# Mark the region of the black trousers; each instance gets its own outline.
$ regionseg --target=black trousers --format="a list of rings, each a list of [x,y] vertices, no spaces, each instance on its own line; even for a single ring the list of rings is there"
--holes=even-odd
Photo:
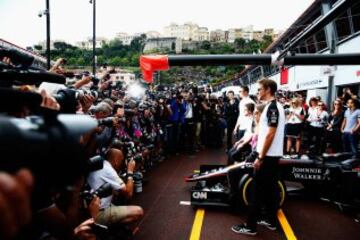
[[[195,123],[193,119],[187,119],[186,118],[185,123],[183,126],[183,130],[182,134],[183,134],[182,140],[184,140],[179,144],[181,145],[185,148],[184,150],[189,153],[195,152],[194,151],[195,139],[195,133],[196,127]]]
[[[320,127],[316,127],[310,126],[308,135],[309,137],[309,142],[310,152],[313,154],[321,154],[325,151],[324,146],[326,144],[321,144],[324,137],[324,128]]]
[[[262,218],[262,212],[263,206],[266,214],[264,218],[274,224],[275,224],[277,220],[277,213],[279,205],[278,177],[278,164],[280,157],[265,157],[263,162],[259,170],[255,172],[253,178],[254,190],[250,198],[249,207],[249,212],[247,222],[247,226],[252,229],[256,229],[257,221]]]
[[[236,123],[236,120],[227,120],[227,148],[228,150],[231,149],[232,145],[232,141],[233,131],[235,127]]]

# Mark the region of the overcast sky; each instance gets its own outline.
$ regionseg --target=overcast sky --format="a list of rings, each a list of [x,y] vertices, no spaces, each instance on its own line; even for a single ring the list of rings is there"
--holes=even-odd
[[[109,38],[113,38],[117,32],[124,32],[133,33],[154,30],[162,32],[164,27],[172,22],[180,24],[191,21],[212,30],[220,28],[224,29],[254,25],[255,29],[274,28],[278,30],[284,30],[292,24],[299,16],[314,0],[204,0],[96,0],[97,10],[97,35]],[[30,46],[46,39],[46,17],[39,18],[38,13],[45,8],[45,0],[0,0],[0,37],[23,47]],[[51,38],[64,40],[71,43],[83,40],[92,35],[92,6],[88,0],[50,0],[51,24]]]

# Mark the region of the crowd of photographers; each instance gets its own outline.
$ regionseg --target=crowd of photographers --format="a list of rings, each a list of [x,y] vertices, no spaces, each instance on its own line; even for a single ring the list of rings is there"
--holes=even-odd
[[[131,199],[135,193],[141,193],[145,173],[172,154],[182,154],[193,155],[205,146],[221,148],[226,126],[224,118],[224,100],[210,96],[210,89],[200,89],[194,84],[184,84],[146,89],[141,83],[120,81],[116,76],[117,71],[103,66],[95,77],[87,72],[75,73],[67,71],[64,67],[65,59],[59,59],[48,72],[31,67],[32,60],[13,52],[0,49],[0,112],[0,151],[11,160],[2,158],[0,166],[0,239],[124,239],[131,237],[135,224],[144,214],[141,206],[131,205]]]
[[[358,144],[360,125],[360,107],[357,95],[352,92],[350,88],[344,88],[343,93],[334,100],[331,106],[326,106],[325,102],[319,96],[310,98],[307,104],[303,95],[292,92],[277,92],[277,99],[282,105],[285,111],[286,121],[285,130],[284,153],[284,158],[301,159],[308,159],[310,155],[319,155],[331,153],[350,152],[356,157],[358,156]],[[234,92],[228,92],[229,99],[233,99],[231,109],[240,109],[237,111],[231,110],[231,115],[226,117],[229,132],[228,141],[229,164],[243,160],[249,155],[256,144],[257,130],[258,121],[257,116],[262,109],[261,104],[255,96],[249,96],[249,89],[245,86],[239,91],[240,101],[234,98]]]

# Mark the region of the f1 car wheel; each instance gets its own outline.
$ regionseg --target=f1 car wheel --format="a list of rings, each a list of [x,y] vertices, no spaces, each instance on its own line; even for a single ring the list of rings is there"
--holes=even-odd
[[[244,175],[239,184],[239,192],[237,195],[237,201],[239,201],[241,205],[246,206],[250,205],[249,204],[249,200],[253,190],[253,178],[248,175]],[[279,207],[281,207],[284,203],[286,195],[286,186],[284,182],[280,180],[278,181],[279,201]]]

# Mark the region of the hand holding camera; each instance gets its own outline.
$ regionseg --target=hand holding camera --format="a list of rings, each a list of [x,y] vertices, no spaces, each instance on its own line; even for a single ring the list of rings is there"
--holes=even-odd
[[[136,165],[136,163],[134,159],[131,159],[127,164],[127,173],[133,173]]]
[[[60,110],[60,106],[59,104],[54,97],[50,96],[45,90],[42,90],[41,93],[40,93],[43,99],[41,106],[47,108],[58,111]]]
[[[92,227],[91,227],[95,222],[93,218],[89,219],[80,224],[79,226],[74,229],[74,237],[75,237],[81,240],[96,240],[96,236],[92,231]]]

